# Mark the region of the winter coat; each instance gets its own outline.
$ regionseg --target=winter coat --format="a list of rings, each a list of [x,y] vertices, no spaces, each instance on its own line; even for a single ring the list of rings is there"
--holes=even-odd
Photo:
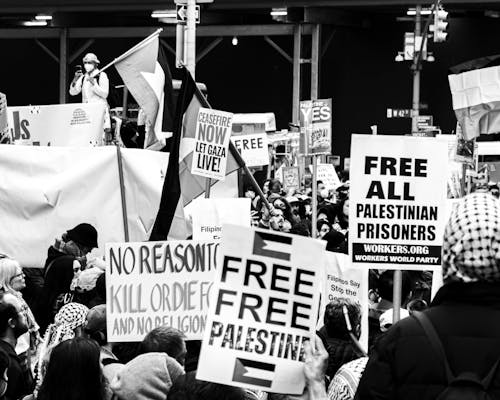
[[[444,346],[451,369],[455,375],[465,372],[475,372],[483,379],[500,357],[500,283],[488,283],[484,282],[468,283],[457,282],[448,284],[441,288],[429,309],[425,312],[434,326]],[[435,399],[447,386],[443,360],[436,354],[422,328],[415,318],[409,317],[396,324],[384,335],[377,340],[356,394],[356,399],[393,399],[418,400]],[[496,373],[492,386],[493,398],[500,398],[500,368]]]

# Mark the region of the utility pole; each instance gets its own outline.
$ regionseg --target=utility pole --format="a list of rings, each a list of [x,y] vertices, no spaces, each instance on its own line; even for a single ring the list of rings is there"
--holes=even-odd
[[[421,18],[422,6],[417,4],[416,9],[415,35],[414,44],[415,42],[414,61],[412,66],[413,78],[413,90],[412,113],[412,134],[418,132],[418,120],[420,108],[420,89],[421,65],[422,55],[419,54],[420,50],[425,51],[425,42],[426,38],[422,37],[421,26],[422,23]],[[422,42],[420,45],[419,38],[421,38]]]
[[[191,73],[195,80],[196,56],[196,0],[187,0],[186,25],[184,39],[185,37],[185,53],[186,67]]]

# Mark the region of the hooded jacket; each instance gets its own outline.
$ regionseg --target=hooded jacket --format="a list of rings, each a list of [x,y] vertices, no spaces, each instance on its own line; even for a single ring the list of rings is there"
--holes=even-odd
[[[483,379],[500,357],[500,283],[477,282],[473,283],[454,282],[447,284],[440,289],[430,307],[425,313],[434,326],[442,342],[451,368],[455,376],[464,372],[475,372]],[[447,386],[444,362],[434,351],[423,329],[415,318],[406,318],[395,325],[377,341],[358,388],[356,399],[392,399],[417,400],[435,399]],[[493,398],[500,398],[500,368],[496,373],[491,387]]]

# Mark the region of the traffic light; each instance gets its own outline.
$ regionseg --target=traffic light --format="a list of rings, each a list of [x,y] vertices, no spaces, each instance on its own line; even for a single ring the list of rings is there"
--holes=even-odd
[[[446,41],[448,34],[446,31],[448,25],[447,18],[449,13],[441,7],[434,11],[434,25],[431,26],[431,31],[433,31],[433,39],[435,43],[444,42]]]

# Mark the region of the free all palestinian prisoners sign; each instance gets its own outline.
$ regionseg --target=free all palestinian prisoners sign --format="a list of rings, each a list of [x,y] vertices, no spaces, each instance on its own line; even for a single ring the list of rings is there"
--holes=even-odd
[[[197,379],[230,385],[263,390],[270,392],[300,394],[304,388],[303,358],[305,342],[314,336],[320,295],[326,242],[295,236],[231,225],[224,225],[224,234],[221,244],[218,268],[214,284],[212,299],[197,372]]]
[[[196,125],[195,140],[196,140],[191,169],[192,174],[198,175],[204,177],[219,180],[225,180],[229,141],[232,130],[232,126],[233,114],[226,112],[204,108],[200,108],[198,114]]]
[[[353,265],[367,268],[382,263],[384,269],[430,269],[440,266],[444,227],[446,220],[447,142],[438,138],[425,138],[402,136],[353,135],[351,147],[351,181],[349,211],[350,228],[349,233],[349,251]]]
[[[206,323],[210,292],[215,272],[219,244],[216,242],[180,241],[162,242],[114,243],[106,245],[107,274],[106,279],[107,301],[107,325],[108,341],[116,342],[140,341],[154,328],[165,325],[176,328],[184,332],[188,339],[201,339]]]

